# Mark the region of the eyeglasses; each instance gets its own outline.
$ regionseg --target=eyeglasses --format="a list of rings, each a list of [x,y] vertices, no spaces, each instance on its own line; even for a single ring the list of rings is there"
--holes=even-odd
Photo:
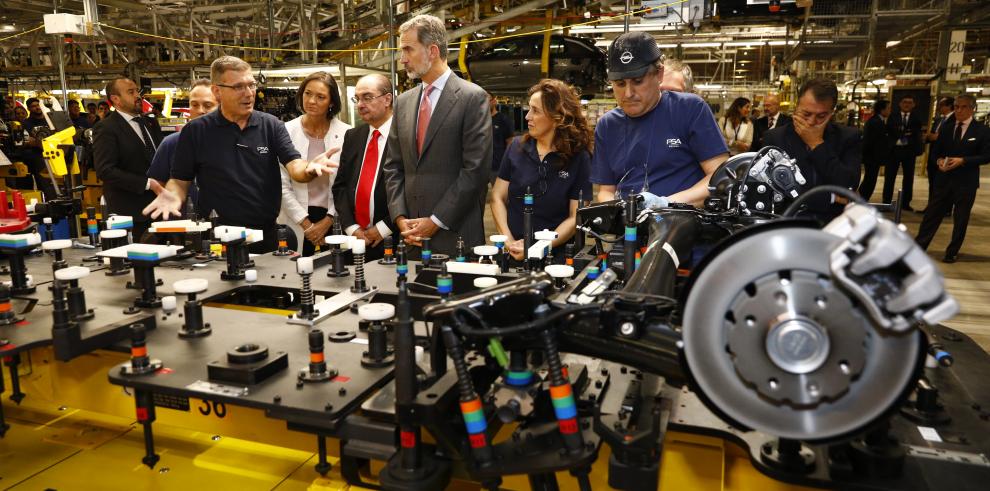
[[[355,104],[360,103],[370,104],[372,102],[376,99],[388,95],[386,93],[375,96],[365,95],[359,98],[355,96],[350,97],[350,101]]]
[[[259,85],[255,82],[249,83],[242,83],[234,85],[216,84],[217,86],[226,88],[231,89],[237,92],[256,91]]]

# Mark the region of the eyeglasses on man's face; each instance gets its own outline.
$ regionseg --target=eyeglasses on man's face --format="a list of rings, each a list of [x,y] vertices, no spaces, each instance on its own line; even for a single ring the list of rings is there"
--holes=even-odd
[[[368,94],[363,95],[359,97],[353,95],[350,99],[351,102],[356,104],[361,103],[369,104],[375,100],[386,95],[387,94],[382,94],[375,96]]]
[[[241,93],[248,91],[253,92],[257,90],[258,86],[257,82],[252,82],[248,83],[239,83],[234,85],[220,84],[216,84],[217,86],[230,89],[235,91]]]

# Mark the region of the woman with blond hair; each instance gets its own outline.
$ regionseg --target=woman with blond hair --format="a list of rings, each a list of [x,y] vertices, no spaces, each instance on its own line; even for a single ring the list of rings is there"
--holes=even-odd
[[[571,87],[556,79],[544,79],[529,89],[529,111],[526,116],[528,133],[512,140],[505,153],[493,188],[491,206],[494,220],[500,234],[508,236],[507,246],[512,257],[517,260],[524,259],[523,242],[526,232],[523,228],[523,199],[528,190],[533,196],[533,231],[546,229],[555,230],[559,237],[553,241],[554,256],[562,259],[561,248],[575,234],[579,192],[583,190],[585,199],[591,199],[590,171],[593,131],[584,114],[578,96]]]

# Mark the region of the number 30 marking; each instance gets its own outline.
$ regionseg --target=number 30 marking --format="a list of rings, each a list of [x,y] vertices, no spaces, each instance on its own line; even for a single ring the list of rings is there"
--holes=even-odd
[[[216,415],[217,418],[224,418],[227,413],[224,403],[220,402],[203,400],[202,405],[198,407],[198,411],[205,416],[209,416],[211,413]]]

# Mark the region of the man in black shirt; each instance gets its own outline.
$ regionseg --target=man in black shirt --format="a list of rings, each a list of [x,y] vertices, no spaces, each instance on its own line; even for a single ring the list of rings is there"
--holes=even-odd
[[[253,245],[252,252],[267,252],[275,249],[275,222],[280,206],[281,179],[278,164],[285,165],[293,180],[307,182],[327,172],[335,172],[336,164],[330,162],[329,157],[335,149],[311,161],[302,160],[299,153],[293,146],[283,123],[271,115],[253,110],[257,86],[249,64],[234,56],[222,56],[211,64],[211,89],[219,103],[218,110],[189,122],[182,130],[174,158],[170,181],[164,187],[151,179],[151,188],[159,196],[143,210],[154,219],[178,216],[192,180],[196,179],[200,192],[197,208],[204,216],[215,210],[221,224],[259,229],[264,232],[264,241]]]
[[[15,159],[20,158],[33,176],[37,189],[42,192],[45,200],[53,199],[56,195],[54,184],[41,173],[47,168],[42,153],[42,140],[32,136],[32,130],[37,127],[49,127],[38,98],[28,98],[26,104],[29,114],[22,124],[24,130],[28,135],[25,141],[25,147],[15,156],[10,156]]]
[[[797,164],[807,181],[806,190],[821,185],[836,185],[849,189],[855,189],[859,181],[861,154],[861,135],[858,129],[834,124],[831,120],[838,97],[838,92],[835,83],[822,77],[806,81],[799,90],[797,106],[792,119],[792,124],[777,127],[767,132],[764,141],[767,146],[781,147],[791,158],[797,159]],[[808,201],[808,214],[825,222],[842,213],[842,206],[828,193]]]
[[[81,107],[79,101],[73,99],[68,101],[68,112],[69,118],[72,123],[77,129],[77,134],[82,132],[82,130],[91,127],[86,116],[81,113]]]

